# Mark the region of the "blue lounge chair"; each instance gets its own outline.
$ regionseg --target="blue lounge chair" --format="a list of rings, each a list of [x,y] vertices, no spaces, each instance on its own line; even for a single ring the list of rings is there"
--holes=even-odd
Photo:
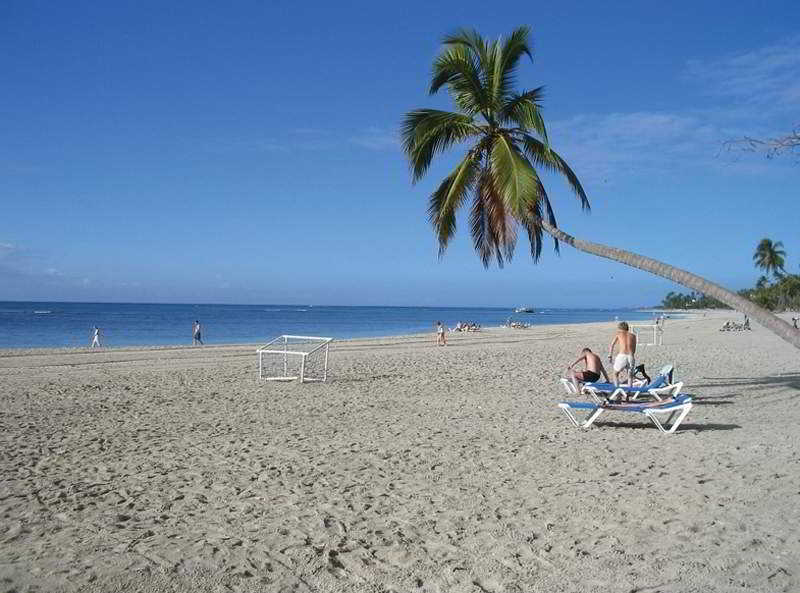
[[[628,399],[636,400],[642,395],[651,395],[657,401],[662,401],[666,398],[674,398],[678,396],[683,386],[682,382],[672,384],[671,380],[673,371],[673,365],[665,365],[648,385],[636,386],[617,385],[610,383],[587,383],[583,385],[581,391],[590,395],[597,401],[616,400],[624,396]]]
[[[662,433],[671,434],[675,431],[688,414],[692,407],[691,396],[682,394],[668,401],[644,403],[618,403],[560,402],[558,405],[575,427],[582,428],[588,428],[595,422],[602,412],[608,410],[638,413],[648,417]],[[574,411],[584,411],[590,413],[586,420],[580,421],[575,416]],[[666,421],[662,422],[657,416],[668,414]]]

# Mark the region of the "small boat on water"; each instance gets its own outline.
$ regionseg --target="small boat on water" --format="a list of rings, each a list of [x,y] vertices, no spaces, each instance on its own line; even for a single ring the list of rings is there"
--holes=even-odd
[[[533,313],[535,312],[533,308],[531,307],[526,306],[524,307],[519,307],[514,310],[515,313]]]

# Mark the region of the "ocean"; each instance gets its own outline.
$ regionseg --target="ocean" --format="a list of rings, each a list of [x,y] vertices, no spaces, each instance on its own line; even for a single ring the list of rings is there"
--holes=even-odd
[[[323,336],[337,339],[400,335],[433,331],[433,325],[438,319],[451,328],[461,321],[473,322],[485,327],[500,326],[510,319],[537,325],[623,320],[633,321],[650,320],[654,314],[625,309],[537,309],[535,314],[515,314],[511,308],[413,307],[278,305],[145,304],[33,302],[0,302],[0,348],[69,347],[88,346],[93,325],[101,328],[105,347],[191,344],[193,321],[198,320],[203,325],[203,342],[212,344],[233,343],[264,343],[281,334]]]

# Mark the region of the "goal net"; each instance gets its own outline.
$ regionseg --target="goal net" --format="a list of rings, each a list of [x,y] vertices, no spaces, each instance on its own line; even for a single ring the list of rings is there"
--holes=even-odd
[[[664,331],[661,324],[655,323],[657,324],[639,325],[634,325],[630,328],[637,338],[637,344],[646,346],[663,345],[663,335]],[[648,341],[647,343],[643,343],[640,334],[644,334],[649,340],[650,333],[652,330],[652,341]]]
[[[327,380],[329,346],[333,339],[324,337],[281,335],[257,350],[259,361],[259,377],[264,380],[281,381],[299,380],[300,382],[317,381],[323,382]]]

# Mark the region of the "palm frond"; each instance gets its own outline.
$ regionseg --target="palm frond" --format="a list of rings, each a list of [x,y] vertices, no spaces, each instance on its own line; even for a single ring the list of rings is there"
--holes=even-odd
[[[532,129],[538,133],[547,145],[548,141],[546,127],[540,111],[540,102],[544,94],[544,86],[532,90],[510,95],[501,108],[498,119],[503,123],[510,123],[525,131]]]
[[[774,242],[770,239],[764,238],[759,243],[753,256],[753,260],[755,265],[760,268],[779,277],[784,273],[786,251],[782,249],[784,244],[780,241]]]
[[[468,152],[453,172],[447,176],[430,198],[428,210],[429,218],[435,229],[439,245],[439,256],[442,257],[450,240],[456,231],[456,213],[474,186],[480,164],[480,151],[474,149]]]
[[[429,198],[428,215],[436,233],[441,257],[455,233],[457,214],[470,194],[473,198],[468,220],[474,245],[484,266],[488,267],[494,259],[501,267],[512,258],[517,241],[518,224],[527,231],[534,262],[540,259],[544,233],[559,232],[551,203],[537,171],[539,166],[564,176],[585,209],[589,209],[588,199],[577,177],[561,156],[551,149],[547,131],[541,112],[542,87],[520,92],[514,92],[515,79],[521,60],[525,55],[532,59],[529,27],[519,27],[507,37],[488,42],[475,30],[463,29],[444,37],[442,50],[434,62],[429,92],[433,95],[445,86],[455,103],[455,113],[426,109],[409,112],[402,123],[403,146],[410,163],[414,183],[427,173],[435,155],[454,145],[473,138],[474,144],[458,165],[439,185]],[[554,239],[556,253],[559,249],[559,241]]]
[[[490,64],[490,49],[488,45],[481,35],[475,29],[460,29],[454,33],[446,35],[442,41],[443,45],[454,46],[463,46],[472,52],[478,59],[482,70],[486,72]]]
[[[481,76],[481,67],[479,58],[472,53],[468,47],[461,45],[454,45],[444,50],[434,61],[431,84],[429,90],[429,94],[433,95],[446,85],[459,108],[472,115],[486,110],[487,103],[486,89]]]
[[[484,267],[488,268],[490,264],[493,251],[486,211],[481,189],[483,178],[483,173],[478,182],[478,189],[474,192],[473,203],[470,212],[470,230],[474,246]]]
[[[490,203],[492,191],[490,187],[491,182],[488,167],[484,167],[481,171],[478,179],[470,215],[470,228],[474,246],[484,267],[488,268],[496,251],[497,239],[496,233],[492,228],[489,218],[488,207]],[[498,264],[502,267],[502,260]]]
[[[527,156],[536,164],[555,172],[559,173],[565,177],[568,183],[580,201],[582,209],[590,211],[591,207],[585,192],[580,182],[575,174],[563,158],[559,155],[546,144],[528,134],[519,132],[516,136],[522,144],[524,150]]]
[[[434,156],[455,144],[480,133],[480,129],[475,124],[471,117],[463,114],[431,109],[420,109],[407,113],[401,125],[401,133],[404,150],[409,158],[413,173],[413,182],[418,181],[427,171]]]
[[[537,198],[533,203],[528,217],[523,223],[528,233],[532,258],[535,264],[539,261],[543,247],[543,232],[541,226],[538,221],[545,218],[552,226],[557,227],[557,223],[552,206],[545,188],[537,174],[536,173]],[[559,243],[557,238],[553,237],[555,253],[560,253]]]
[[[521,57],[526,54],[532,61],[532,54],[528,40],[531,28],[523,26],[515,29],[505,41],[502,47],[497,49],[493,66],[491,94],[493,100],[498,107],[510,93],[515,81],[516,68]]]
[[[514,218],[507,208],[502,195],[499,191],[496,179],[492,171],[491,166],[487,165],[481,171],[476,184],[475,193],[470,219],[470,223],[474,246],[484,266],[488,268],[492,259],[496,259],[499,267],[503,267],[505,262],[512,260],[517,238]]]
[[[503,197],[505,203],[512,215],[521,220],[525,217],[531,202],[535,197],[536,188],[534,172],[529,162],[521,155],[517,146],[507,135],[500,133],[495,136],[490,155],[491,170],[494,177],[497,192]]]

